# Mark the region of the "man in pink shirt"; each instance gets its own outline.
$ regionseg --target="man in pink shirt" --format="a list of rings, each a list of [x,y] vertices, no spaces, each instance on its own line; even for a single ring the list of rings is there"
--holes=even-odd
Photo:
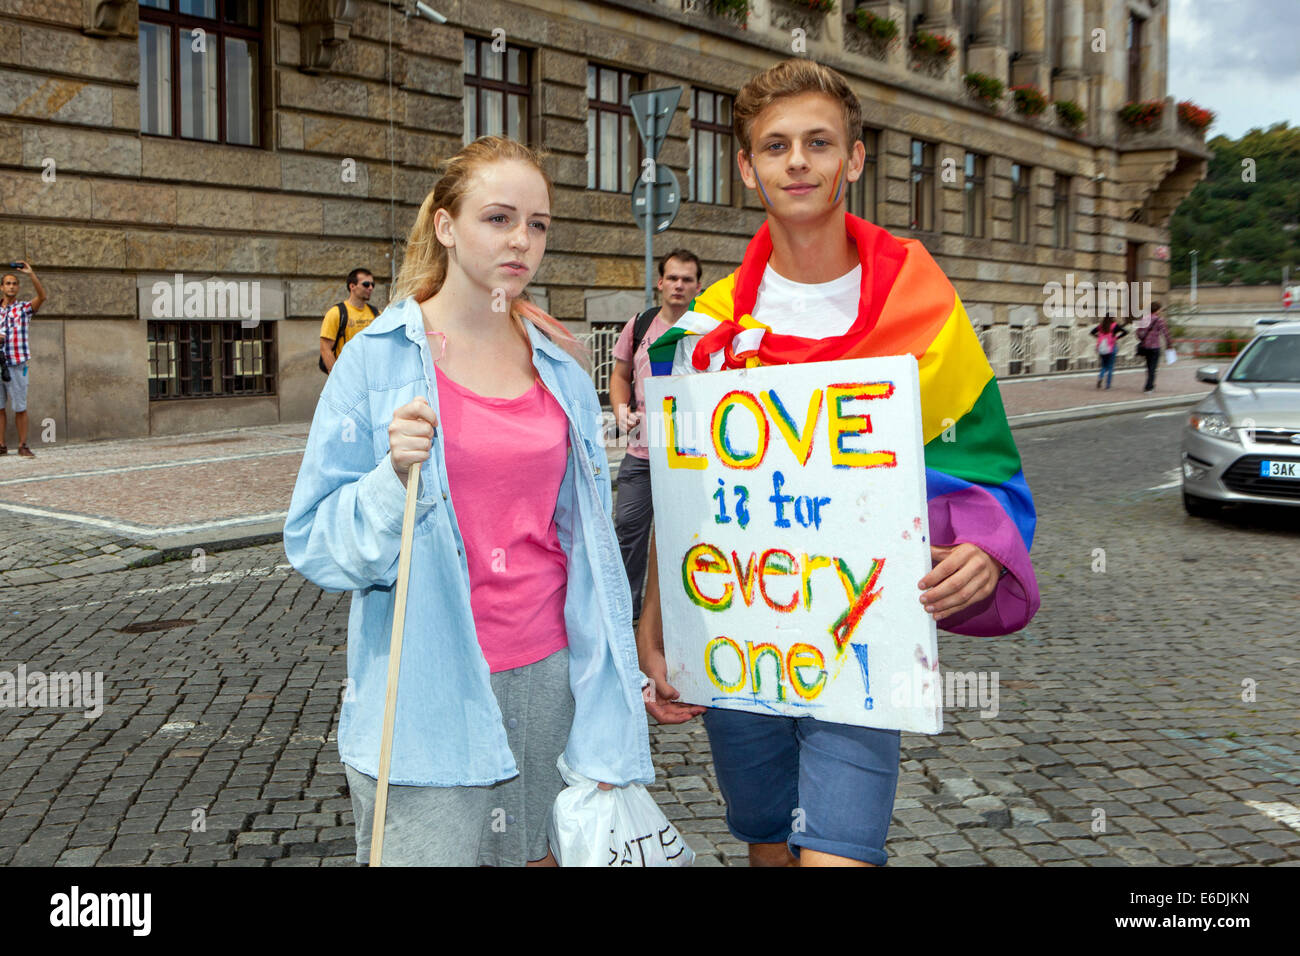
[[[633,596],[633,618],[639,617],[649,538],[653,520],[653,509],[646,439],[641,425],[645,410],[643,381],[650,376],[648,348],[681,318],[701,289],[702,270],[698,256],[687,250],[678,248],[659,261],[657,286],[663,307],[650,310],[628,321],[613,350],[615,365],[610,377],[609,394],[621,432],[627,433],[626,455],[619,468],[614,520],[623,560]]]

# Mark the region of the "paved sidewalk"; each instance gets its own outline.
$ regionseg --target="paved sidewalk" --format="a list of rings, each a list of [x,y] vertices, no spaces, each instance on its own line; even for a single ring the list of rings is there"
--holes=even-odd
[[[1034,559],[1044,607],[1031,626],[1003,641],[944,635],[945,688],[989,674],[996,692],[989,702],[962,695],[947,705],[940,735],[905,734],[888,849],[895,866],[1300,865],[1300,719],[1292,703],[1300,691],[1294,645],[1295,598],[1258,599],[1300,572],[1293,541],[1299,525],[1280,516],[1218,523],[1187,518],[1168,482],[1186,406],[1205,390],[1164,374],[1160,394],[1142,397],[1138,373],[1120,373],[1111,392],[1097,392],[1089,376],[1008,382],[1002,391],[1016,427],[1067,422],[1018,432],[1020,450],[1041,498]],[[0,459],[0,507],[18,508],[1,521],[0,672],[102,674],[101,713],[52,703],[0,706],[0,865],[353,866],[356,851],[350,801],[337,750],[338,705],[345,675],[348,593],[322,592],[287,565],[271,510],[284,507],[300,460],[305,425],[38,450],[35,462]],[[706,866],[744,865],[747,849],[728,833],[705,730],[696,722],[651,728],[655,798]],[[232,543],[255,533],[259,514],[272,529],[268,544],[239,548]],[[1149,587],[1152,553],[1162,555],[1159,589]],[[193,561],[183,540],[216,552]],[[1171,411],[1096,417],[1163,405]],[[1231,586],[1206,589],[1226,572]]]
[[[194,550],[216,551],[279,540],[306,439],[307,422],[190,435],[55,445],[36,445],[36,459],[20,459],[15,453],[0,458],[0,589],[192,557]],[[1191,404],[1211,388],[1195,381],[1192,361],[1160,370],[1157,392],[1142,393],[1143,370],[1117,371],[1112,390],[1096,389],[1094,372],[1002,381],[1000,389],[1014,429],[1145,409]],[[614,446],[608,451],[615,474],[624,452]]]

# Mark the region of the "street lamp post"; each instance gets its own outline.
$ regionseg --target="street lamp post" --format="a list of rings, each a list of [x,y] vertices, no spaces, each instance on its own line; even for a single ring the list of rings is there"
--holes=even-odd
[[[1197,280],[1198,276],[1197,269],[1197,259],[1199,251],[1194,249],[1190,251],[1191,261],[1191,275],[1190,306],[1197,306]]]

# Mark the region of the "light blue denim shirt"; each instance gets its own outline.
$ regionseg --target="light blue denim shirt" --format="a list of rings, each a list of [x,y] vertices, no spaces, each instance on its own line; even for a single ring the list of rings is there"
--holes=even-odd
[[[308,579],[327,591],[353,590],[348,626],[347,683],[340,717],[339,746],[342,762],[377,778],[405,491],[390,461],[387,429],[396,409],[420,395],[438,410],[437,381],[420,308],[410,297],[390,306],[344,347],[320,395],[285,525],[284,542],[289,562]],[[558,536],[568,561],[565,613],[575,714],[564,756],[570,766],[587,777],[617,785],[654,780],[631,616],[630,593],[610,515],[611,496],[607,457],[600,438],[601,412],[592,380],[574,359],[529,323],[534,368],[568,417],[570,450],[555,509]],[[449,493],[442,430],[437,430],[429,460],[421,464],[390,777],[390,784],[446,786],[487,785],[518,774],[476,634],[463,541]]]

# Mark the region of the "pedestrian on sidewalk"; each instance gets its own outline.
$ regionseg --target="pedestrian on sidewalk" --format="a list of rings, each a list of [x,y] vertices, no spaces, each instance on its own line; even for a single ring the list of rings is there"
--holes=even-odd
[[[14,410],[19,443],[18,452],[20,457],[35,458],[27,443],[28,433],[27,398],[30,356],[29,333],[30,321],[46,300],[46,292],[34,270],[26,261],[11,264],[18,272],[30,276],[36,296],[29,301],[19,302],[20,279],[14,272],[6,272],[0,280],[0,455],[9,454],[5,443],[8,410]]]
[[[748,80],[734,102],[740,174],[768,214],[734,273],[709,285],[675,327],[650,348],[654,374],[708,374],[710,370],[747,368],[751,390],[762,388],[764,366],[912,353],[931,370],[921,379],[932,570],[918,582],[917,599],[945,631],[990,637],[1024,628],[1040,604],[1029,552],[1036,514],[994,376],[953,287],[918,239],[901,239],[846,211],[846,192],[865,170],[861,103],[842,74],[808,59],[787,59]],[[654,543],[652,539],[645,603],[638,633],[641,667],[656,687],[648,708],[661,723],[683,723],[702,711],[732,836],[749,845],[749,863],[756,866],[883,865],[900,763],[900,732],[799,717],[684,704],[668,680]],[[960,441],[946,443],[942,433],[955,422]],[[796,537],[783,547],[800,548]]]
[[[1097,381],[1097,389],[1102,388],[1103,378],[1105,381],[1105,388],[1110,390],[1118,347],[1118,339],[1128,335],[1127,330],[1120,326],[1108,312],[1089,333],[1097,338],[1096,346],[1101,365]]]
[[[1147,374],[1144,392],[1154,390],[1158,365],[1165,349],[1172,348],[1172,342],[1167,325],[1161,313],[1162,303],[1154,302],[1148,315],[1139,320],[1135,331],[1138,345],[1138,353],[1145,359]]]
[[[348,623],[348,676],[340,720],[339,745],[354,808],[359,863],[370,848],[408,467],[421,462],[384,840],[385,865],[554,865],[546,829],[552,806],[564,783],[555,765],[561,753],[572,770],[610,786],[652,782],[654,776],[632,625],[630,596],[610,515],[611,495],[599,402],[579,342],[523,294],[544,256],[555,190],[536,152],[508,138],[478,138],[454,156],[416,216],[390,306],[341,354],[318,403],[285,525],[285,551],[294,568],[324,589],[354,591]]]
[[[658,264],[659,278],[656,285],[663,305],[647,310],[626,323],[613,349],[615,363],[610,378],[609,393],[621,433],[627,435],[626,453],[620,465],[614,519],[624,566],[632,593],[633,619],[639,619],[649,539],[653,522],[653,511],[647,443],[643,428],[645,412],[644,382],[650,375],[648,351],[650,344],[667,332],[687,310],[701,288],[702,268],[698,257],[688,249],[677,249],[667,254]]]
[[[349,298],[328,310],[323,318],[320,336],[320,352],[319,367],[328,375],[343,347],[358,334],[378,315],[378,311],[369,302],[375,285],[374,276],[368,269],[356,268],[349,273],[346,282]]]

